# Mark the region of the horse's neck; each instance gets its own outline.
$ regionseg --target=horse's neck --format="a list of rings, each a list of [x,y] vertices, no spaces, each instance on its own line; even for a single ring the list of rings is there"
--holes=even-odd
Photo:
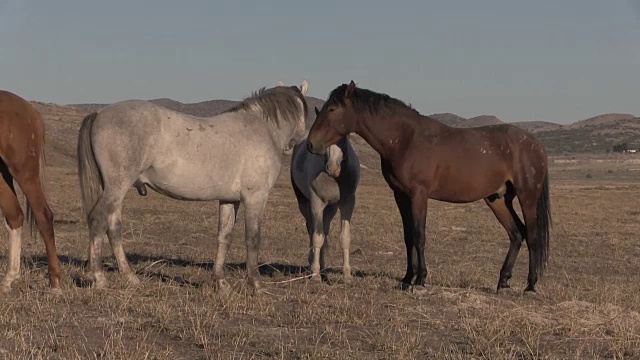
[[[268,128],[271,136],[278,149],[282,151],[288,146],[293,136],[295,129],[295,124],[285,120],[286,119],[279,119],[279,125],[272,121],[265,121]],[[262,118],[262,114],[260,112],[259,116]]]
[[[390,158],[405,146],[408,140],[412,138],[414,132],[424,124],[419,123],[423,117],[412,111],[407,111],[393,114],[384,112],[374,115],[366,115],[358,120],[355,132],[359,135],[384,158]]]

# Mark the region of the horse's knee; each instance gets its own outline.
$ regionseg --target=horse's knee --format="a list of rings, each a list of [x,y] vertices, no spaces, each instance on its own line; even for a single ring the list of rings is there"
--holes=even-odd
[[[11,229],[17,229],[22,227],[24,223],[24,215],[21,211],[17,211],[9,214],[5,214],[5,221],[7,226]]]
[[[90,231],[96,233],[106,232],[109,226],[105,214],[97,209],[95,209],[89,213],[87,222],[89,227]]]

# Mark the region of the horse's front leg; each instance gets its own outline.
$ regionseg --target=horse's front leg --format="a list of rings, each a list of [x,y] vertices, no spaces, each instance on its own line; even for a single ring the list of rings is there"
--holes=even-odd
[[[355,207],[355,192],[340,204],[341,226],[341,233],[340,237],[343,254],[343,265],[342,269],[343,273],[343,280],[348,283],[352,278],[350,262],[350,250],[351,236],[350,225],[354,207]]]
[[[244,200],[245,206],[245,240],[247,249],[246,260],[247,282],[257,293],[261,288],[258,260],[258,255],[260,243],[260,225],[268,197],[268,191],[261,194],[252,194],[252,196]]]
[[[216,283],[216,290],[223,292],[226,292],[230,290],[230,286],[224,278],[225,274],[224,270],[226,255],[231,243],[231,237],[229,236],[234,226],[236,220],[239,204],[239,202],[228,202],[220,201],[219,206],[219,216],[217,240],[218,245],[214,267],[214,279]]]
[[[311,195],[310,203],[313,227],[312,226],[313,231],[311,235],[312,259],[310,255],[311,264],[310,265],[310,269],[312,273],[311,280],[322,281],[322,276],[321,272],[324,270],[324,256],[323,249],[325,241],[324,222],[324,211],[327,204],[320,199],[316,194],[312,192]]]
[[[394,197],[402,219],[404,240],[406,249],[406,270],[405,275],[401,281],[403,290],[411,287],[411,284],[414,277],[414,267],[417,267],[417,259],[414,244],[414,224],[410,197],[400,190],[395,189],[394,192]]]
[[[417,260],[417,265],[415,270],[416,274],[416,278],[414,284],[414,289],[418,291],[420,287],[424,287],[427,273],[425,254],[425,233],[428,197],[426,191],[417,190],[412,191],[412,198],[411,203],[413,222],[413,239]]]

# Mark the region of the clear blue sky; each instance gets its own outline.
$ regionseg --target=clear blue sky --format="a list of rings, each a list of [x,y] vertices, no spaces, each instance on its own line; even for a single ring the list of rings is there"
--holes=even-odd
[[[452,112],[466,117],[491,113],[506,121],[544,120],[567,123],[609,111],[640,114],[640,6],[637,0],[496,1],[492,0],[442,1],[332,1],[208,1],[140,1],[0,0],[0,87],[32,100],[61,103],[110,102],[127,99],[169,97],[186,103],[214,99],[241,99],[260,86],[273,85],[279,80],[298,83],[305,77],[310,83],[310,95],[324,99],[333,88],[352,79],[363,87],[384,92],[414,105],[421,113]]]

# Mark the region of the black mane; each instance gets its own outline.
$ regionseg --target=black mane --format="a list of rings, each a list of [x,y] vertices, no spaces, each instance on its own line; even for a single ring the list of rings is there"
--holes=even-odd
[[[410,110],[416,113],[419,113],[409,105],[398,99],[392,97],[386,94],[379,93],[366,89],[356,87],[350,99],[357,111],[367,112],[371,114],[377,114],[382,110],[386,110],[390,108],[397,107]],[[329,105],[344,104],[344,98],[348,85],[346,84],[342,84],[336,88],[330,93],[325,105],[325,106]]]

